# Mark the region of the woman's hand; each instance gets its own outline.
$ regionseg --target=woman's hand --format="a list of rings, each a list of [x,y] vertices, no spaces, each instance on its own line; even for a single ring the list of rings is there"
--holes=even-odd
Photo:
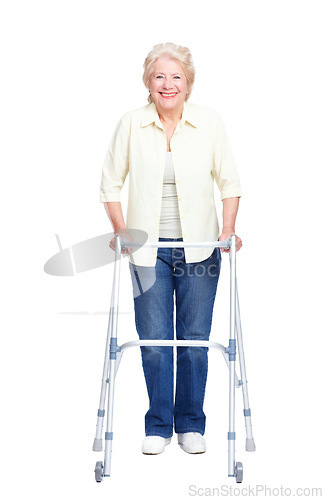
[[[120,235],[122,236],[122,240],[133,241],[133,239],[125,227],[124,229],[122,229],[118,230],[114,237],[111,240],[109,244],[109,247],[115,251],[116,243],[116,235]],[[131,252],[132,248],[133,247],[128,247],[124,249],[121,249],[121,253],[124,254],[128,254]]]
[[[230,239],[232,234],[236,234],[235,233],[234,231],[225,231],[224,233],[223,231],[219,238],[219,241],[223,241],[227,239],[228,238]],[[241,249],[242,245],[242,241],[240,237],[236,236],[236,251],[238,251]],[[231,249],[227,249],[221,248],[221,252],[229,253]]]

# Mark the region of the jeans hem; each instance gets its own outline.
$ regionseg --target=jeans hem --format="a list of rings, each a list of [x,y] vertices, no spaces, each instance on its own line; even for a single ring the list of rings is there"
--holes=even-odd
[[[206,431],[201,431],[201,429],[191,428],[187,428],[182,430],[177,430],[177,429],[175,430],[176,434],[182,434],[190,432],[196,432],[202,435],[203,436],[205,432]]]
[[[158,436],[163,438],[166,439],[172,438],[173,434],[167,435],[165,435],[160,432],[156,431],[157,432],[152,432],[144,434],[147,436],[145,437],[152,436]]]

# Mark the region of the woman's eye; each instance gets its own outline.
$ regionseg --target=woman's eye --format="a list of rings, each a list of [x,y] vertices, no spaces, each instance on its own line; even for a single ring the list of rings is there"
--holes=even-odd
[[[175,78],[180,79],[180,76],[175,76]]]
[[[161,75],[156,76],[157,79],[163,78],[163,76]]]

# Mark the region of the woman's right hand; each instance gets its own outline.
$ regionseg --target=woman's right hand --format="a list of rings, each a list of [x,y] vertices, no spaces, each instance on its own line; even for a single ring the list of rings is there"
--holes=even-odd
[[[127,228],[123,228],[125,229],[121,229],[116,232],[115,231],[115,235],[111,240],[109,244],[109,247],[115,251],[116,243],[116,235],[120,235],[122,236],[122,240],[124,239],[128,241],[133,241],[133,239],[127,230]],[[129,254],[130,251],[131,253],[132,247],[128,247],[125,249],[121,249],[121,253],[124,254]]]

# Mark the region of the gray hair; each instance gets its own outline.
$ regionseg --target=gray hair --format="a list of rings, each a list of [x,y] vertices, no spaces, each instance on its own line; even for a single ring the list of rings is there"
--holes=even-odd
[[[188,48],[169,42],[155,45],[146,58],[143,65],[144,71],[142,79],[146,88],[149,89],[149,82],[153,69],[153,64],[158,58],[166,56],[171,58],[178,64],[180,65],[186,77],[188,85],[188,92],[185,99],[186,102],[191,94],[195,78],[195,69],[193,63],[191,54]],[[152,96],[149,93],[148,101],[149,103],[153,102]]]

